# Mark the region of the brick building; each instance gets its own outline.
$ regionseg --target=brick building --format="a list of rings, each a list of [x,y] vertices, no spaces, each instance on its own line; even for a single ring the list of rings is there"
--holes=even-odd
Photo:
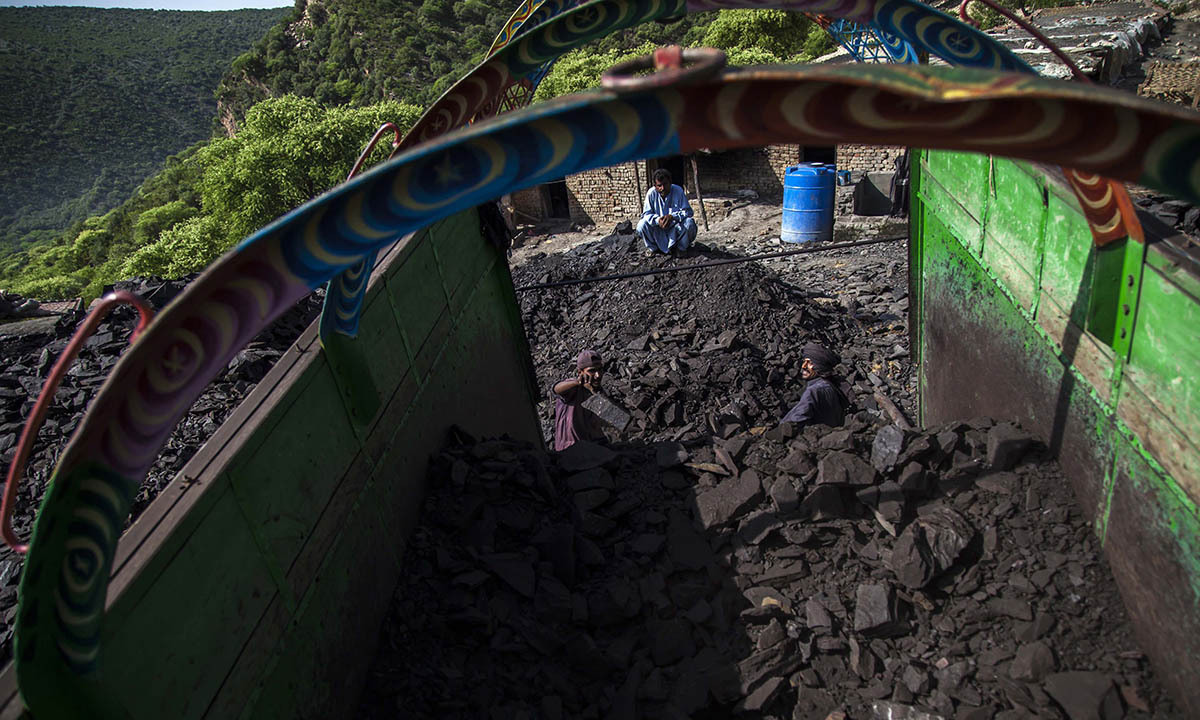
[[[836,162],[839,169],[848,169],[857,175],[866,172],[893,170],[893,160],[904,148],[861,145],[843,145],[836,148],[792,145],[772,145],[755,148],[695,153],[693,157],[675,156],[624,163],[572,175],[562,180],[513,193],[511,199],[520,223],[550,218],[567,218],[582,225],[608,225],[624,220],[636,220],[641,214],[643,200],[654,172],[661,166],[671,171],[674,183],[682,185],[690,198],[696,198],[696,178],[690,161],[694,159],[701,192],[705,197],[729,195],[748,189],[755,191],[761,198],[782,200],[785,169],[801,161]]]

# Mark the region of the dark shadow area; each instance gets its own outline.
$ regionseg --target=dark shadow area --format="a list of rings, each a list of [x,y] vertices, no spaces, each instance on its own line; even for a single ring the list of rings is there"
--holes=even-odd
[[[853,200],[853,214],[867,216],[882,216],[891,214],[892,208],[892,201],[889,195],[889,188],[894,173],[865,173],[855,186]]]
[[[548,218],[570,218],[570,195],[565,180],[559,180],[544,185],[546,193],[546,203],[548,210]]]
[[[1089,703],[1120,702],[1114,675],[1170,718],[1170,708],[1141,658],[1128,655],[1129,626],[1086,520],[1072,502],[1055,465],[1014,425],[981,418],[908,434],[860,412],[843,428],[752,428],[727,418],[720,433],[692,442],[579,443],[556,455],[509,439],[477,440],[455,432],[432,466],[422,522],[405,551],[402,577],[357,718],[790,718],[822,720],[837,710],[850,717],[995,716],[999,710],[1060,719]]]

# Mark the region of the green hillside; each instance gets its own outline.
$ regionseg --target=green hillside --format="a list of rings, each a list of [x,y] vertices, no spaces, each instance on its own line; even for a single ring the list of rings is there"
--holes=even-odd
[[[364,105],[385,100],[396,100],[426,106],[483,59],[504,22],[517,8],[520,0],[298,0],[292,17],[272,29],[251,50],[237,58],[217,89],[223,119],[230,130],[249,107],[267,97],[290,93],[313,98],[325,105],[341,104]],[[597,51],[630,50],[647,44],[695,43],[718,13],[689,15],[670,24],[652,23],[606,37],[590,48]]]
[[[214,12],[155,11],[58,7],[0,8],[0,154],[0,250],[8,250],[57,235],[73,223],[117,206],[149,175],[161,167],[165,157],[211,136],[216,106],[213,91],[232,59],[259,39],[291,9]]]
[[[373,130],[387,119],[406,129],[441,92],[483,58],[494,37],[517,3],[513,0],[425,0],[346,0],[323,3],[300,1],[250,49],[233,60],[217,91],[222,132],[171,156],[118,206],[102,215],[94,204],[87,219],[0,259],[0,286],[41,299],[96,295],[104,285],[129,276],[153,274],[175,277],[201,268],[256,229],[339,183]],[[549,97],[597,86],[602,70],[625,58],[671,42],[724,48],[735,65],[809,60],[833,45],[823,31],[801,14],[770,10],[734,10],[689,16],[671,24],[654,23],[612,35],[565,56],[545,79],[538,97]],[[87,196],[76,203],[88,208]],[[118,142],[137,143],[136,136]],[[387,155],[382,145],[375,156]]]

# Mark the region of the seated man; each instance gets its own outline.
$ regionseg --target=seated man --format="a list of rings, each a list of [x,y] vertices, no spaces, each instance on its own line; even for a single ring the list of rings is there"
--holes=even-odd
[[[799,402],[782,418],[781,422],[791,422],[801,427],[813,424],[822,424],[834,427],[843,425],[848,400],[836,383],[835,368],[840,359],[832,352],[819,344],[811,343],[804,346],[802,350],[801,376],[807,383]]]
[[[669,253],[674,250],[684,251],[696,237],[697,228],[690,205],[682,188],[672,184],[671,172],[661,168],[654,172],[652,189],[648,190],[644,203],[644,212],[635,230],[643,240],[648,250]]]
[[[577,376],[556,383],[553,389],[555,396],[555,422],[554,451],[562,451],[581,440],[592,441],[604,439],[599,419],[581,404],[600,390],[603,374],[603,362],[600,355],[594,350],[583,350],[576,359]]]

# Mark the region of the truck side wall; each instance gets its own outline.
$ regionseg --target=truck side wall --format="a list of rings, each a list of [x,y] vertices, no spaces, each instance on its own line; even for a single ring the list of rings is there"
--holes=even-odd
[[[335,718],[352,716],[401,567],[404,546],[423,499],[429,457],[441,447],[452,424],[479,435],[507,435],[541,443],[533,402],[532,369],[505,257],[481,238],[478,217],[472,209],[403,240],[378,263],[367,297],[358,339],[329,350],[318,343],[314,324],[122,539],[116,559],[102,641],[104,682],[134,718],[268,717]]]
[[[1190,717],[1200,717],[1200,595],[1200,456],[1194,431],[1200,418],[1200,345],[1195,340],[1200,321],[1200,282],[1174,264],[1159,246],[1150,246],[1127,286],[1136,292],[1121,298],[1112,287],[1129,279],[1121,273],[1111,283],[1093,282],[1102,265],[1085,222],[1070,193],[1033,166],[980,155],[925,151],[914,165],[911,257],[914,345],[919,356],[922,421],[927,425],[979,415],[1019,419],[1054,450],[1085,512],[1090,515],[1143,646],[1170,691]],[[1107,342],[1089,330],[1089,318],[1103,315],[1105,302],[1131,322],[1132,334]]]

